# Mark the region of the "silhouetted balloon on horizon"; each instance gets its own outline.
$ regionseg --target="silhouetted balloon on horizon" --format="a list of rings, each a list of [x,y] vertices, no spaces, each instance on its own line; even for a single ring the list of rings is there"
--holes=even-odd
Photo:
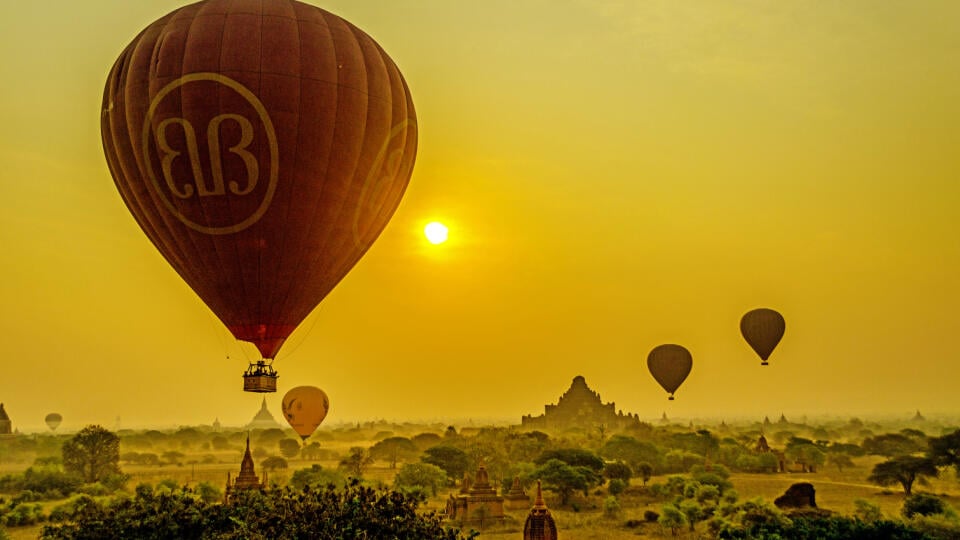
[[[62,416],[58,413],[50,413],[45,416],[45,422],[48,427],[51,431],[55,431],[62,421]]]
[[[781,340],[785,330],[785,321],[781,314],[771,309],[761,308],[747,312],[740,321],[740,329],[743,336],[746,341],[762,360],[761,365],[768,365],[768,358]]]
[[[290,389],[284,396],[282,402],[282,412],[288,423],[300,436],[302,440],[306,440],[317,428],[325,418],[329,410],[329,402],[328,397],[324,391],[316,387],[310,386],[301,386]]]
[[[668,400],[675,400],[673,395],[689,374],[692,368],[692,356],[686,348],[675,344],[664,344],[656,347],[649,353],[647,361],[649,371],[657,382],[670,394]]]
[[[157,249],[238,340],[253,342],[264,359],[274,359],[288,336],[353,267],[375,241],[399,205],[412,173],[417,146],[417,120],[409,90],[397,66],[373,39],[347,21],[320,8],[292,0],[206,1],[181,7],[146,27],[122,53],[109,73],[102,102],[101,131],[107,163],[124,203]]]

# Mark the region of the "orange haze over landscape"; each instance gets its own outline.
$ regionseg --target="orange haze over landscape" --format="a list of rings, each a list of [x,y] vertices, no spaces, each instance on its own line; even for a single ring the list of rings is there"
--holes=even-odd
[[[960,3],[948,1],[889,2],[531,1],[452,2],[445,0],[357,1],[310,1],[354,23],[377,41],[402,71],[417,109],[419,144],[412,178],[399,208],[373,247],[291,336],[277,357],[278,393],[265,395],[271,411],[280,411],[279,397],[292,386],[318,385],[331,399],[327,424],[371,419],[519,423],[522,414],[540,414],[579,374],[606,400],[643,419],[839,415],[960,415],[960,354],[955,343],[960,333],[960,68]],[[254,347],[239,343],[153,247],[124,206],[107,167],[100,137],[100,106],[107,74],[126,45],[150,23],[187,1],[59,0],[0,4],[0,164],[0,326],[5,344],[0,400],[20,431],[42,430],[44,414],[59,411],[66,431],[95,422],[111,428],[249,422],[263,395],[242,392],[241,372],[258,357]],[[765,367],[739,334],[740,316],[759,306],[777,309],[786,319],[786,333]],[[691,373],[671,401],[647,370],[647,353],[667,342],[683,345],[694,358]],[[448,227],[448,240],[434,245],[423,234],[434,220]]]

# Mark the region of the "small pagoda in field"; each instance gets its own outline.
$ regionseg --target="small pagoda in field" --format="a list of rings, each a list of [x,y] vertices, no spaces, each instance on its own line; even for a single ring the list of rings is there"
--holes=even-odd
[[[241,462],[241,469],[239,474],[235,480],[231,482],[230,472],[228,472],[225,494],[225,501],[229,502],[230,496],[238,490],[261,489],[265,489],[266,485],[266,473],[264,473],[264,480],[261,482],[255,472],[254,463],[250,449],[249,434],[246,440],[246,449]]]
[[[504,497],[497,495],[496,489],[491,485],[483,461],[481,460],[473,482],[463,482],[469,486],[465,493],[462,485],[461,490],[461,495],[457,496],[451,494],[446,506],[446,514],[448,518],[463,524],[476,524],[482,528],[486,524],[501,522],[505,519],[504,510]]]
[[[528,508],[530,503],[530,499],[521,485],[519,476],[515,476],[511,488],[504,497],[505,507],[510,510],[520,510]]]

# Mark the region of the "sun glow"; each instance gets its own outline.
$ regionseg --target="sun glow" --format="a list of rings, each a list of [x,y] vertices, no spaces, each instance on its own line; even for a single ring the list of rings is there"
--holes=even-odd
[[[431,222],[426,225],[424,229],[424,234],[430,243],[436,245],[446,242],[448,238],[448,229],[444,224],[437,222]]]

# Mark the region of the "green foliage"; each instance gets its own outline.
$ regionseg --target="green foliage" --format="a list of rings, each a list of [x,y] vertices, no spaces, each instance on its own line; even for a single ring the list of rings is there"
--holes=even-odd
[[[18,527],[34,525],[45,520],[41,504],[35,503],[19,502],[15,504],[4,512],[2,516],[2,524],[7,527]]]
[[[626,481],[618,478],[613,478],[615,479],[610,480],[608,486],[608,494],[615,496],[620,494],[626,489],[627,485]]]
[[[196,493],[204,503],[214,503],[223,500],[223,493],[219,488],[208,482],[199,482],[196,488]]]
[[[419,454],[419,449],[411,440],[404,437],[388,437],[374,444],[369,450],[370,457],[376,460],[389,461],[391,469],[395,469],[398,461],[409,459]]]
[[[865,522],[870,522],[882,520],[883,516],[880,506],[864,499],[855,499],[854,502],[855,508],[854,515],[859,519]]]
[[[608,459],[623,461],[637,469],[641,463],[647,463],[651,468],[651,473],[662,461],[662,453],[656,446],[651,443],[639,440],[633,437],[618,434],[611,437],[600,449],[600,455]]]
[[[889,486],[899,483],[907,496],[911,495],[912,485],[919,478],[938,476],[938,471],[932,459],[913,456],[900,456],[889,460],[876,464],[867,480],[882,486]]]
[[[618,516],[621,512],[621,506],[616,496],[612,495],[604,499],[603,506],[603,510],[604,516],[610,518],[614,518]]]
[[[909,455],[916,452],[920,452],[926,449],[927,443],[925,439],[919,439],[898,433],[889,433],[867,438],[861,444],[862,449],[868,454],[889,457]]]
[[[938,466],[952,466],[960,473],[960,429],[953,432],[939,437],[929,438],[928,443],[927,456],[934,460]]]
[[[411,491],[416,488],[428,491],[431,495],[436,496],[438,488],[448,484],[448,478],[446,472],[441,468],[431,464],[425,463],[412,463],[403,465],[394,478],[394,487],[399,490],[404,491]]]
[[[285,438],[278,441],[278,445],[281,456],[290,459],[296,457],[300,452],[300,442],[295,439]]]
[[[156,540],[229,539],[262,539],[281,540],[307,538],[320,540],[374,538],[405,540],[435,539],[440,540],[458,540],[466,537],[458,530],[445,527],[439,515],[417,513],[417,499],[400,493],[366,488],[355,481],[343,489],[328,488],[303,490],[241,491],[232,496],[230,504],[213,504],[204,502],[197,492],[188,489],[167,493],[139,493],[136,497],[101,505],[92,500],[78,501],[70,522],[44,527],[41,538],[49,540],[72,540],[102,538],[147,538]]]
[[[607,463],[603,470],[603,476],[610,480],[618,479],[628,483],[633,473],[632,469],[625,463],[620,461],[612,463]]]
[[[342,459],[339,464],[340,468],[344,469],[349,474],[356,478],[361,478],[363,473],[369,465],[373,463],[373,458],[370,457],[366,449],[361,447],[351,447],[348,455]]]
[[[315,464],[309,468],[296,470],[290,478],[289,483],[294,489],[301,490],[307,486],[322,487],[330,485],[338,487],[342,487],[346,484],[346,480],[338,470],[327,469]]]
[[[284,458],[277,456],[271,456],[264,459],[261,463],[261,467],[265,470],[284,470],[288,468],[288,462]]]
[[[946,507],[943,501],[935,495],[923,493],[911,495],[905,499],[901,512],[908,519],[918,515],[927,516],[944,513]]]
[[[636,466],[636,470],[638,475],[642,480],[644,487],[652,476],[654,470],[653,466],[649,463],[645,462],[641,462]]]
[[[783,522],[752,522],[745,526],[728,526],[719,531],[718,539],[775,539],[810,540],[933,540],[933,537],[902,523],[890,521],[879,521],[867,522],[852,518],[836,516],[825,518],[797,518]]]
[[[444,444],[445,445],[435,446],[427,449],[421,459],[425,463],[435,465],[444,470],[450,479],[455,480],[461,479],[466,471],[468,466],[468,456],[464,451],[456,447]]]
[[[91,425],[84,428],[62,446],[62,457],[64,469],[68,472],[78,475],[86,482],[96,482],[111,474],[121,474],[119,467],[119,437],[115,434],[98,425]]]
[[[686,516],[675,504],[666,504],[661,507],[661,512],[657,521],[661,526],[670,530],[673,536],[677,536],[680,529],[689,523]]]
[[[559,494],[561,499],[561,505],[566,505],[575,491],[582,491],[586,497],[590,488],[599,483],[600,477],[590,468],[583,466],[572,466],[558,459],[551,459],[533,471],[532,478],[542,480],[544,487]]]
[[[544,452],[534,460],[534,463],[541,466],[552,460],[557,460],[574,467],[584,467],[598,473],[604,469],[604,462],[602,458],[591,451],[578,448],[562,448]]]

